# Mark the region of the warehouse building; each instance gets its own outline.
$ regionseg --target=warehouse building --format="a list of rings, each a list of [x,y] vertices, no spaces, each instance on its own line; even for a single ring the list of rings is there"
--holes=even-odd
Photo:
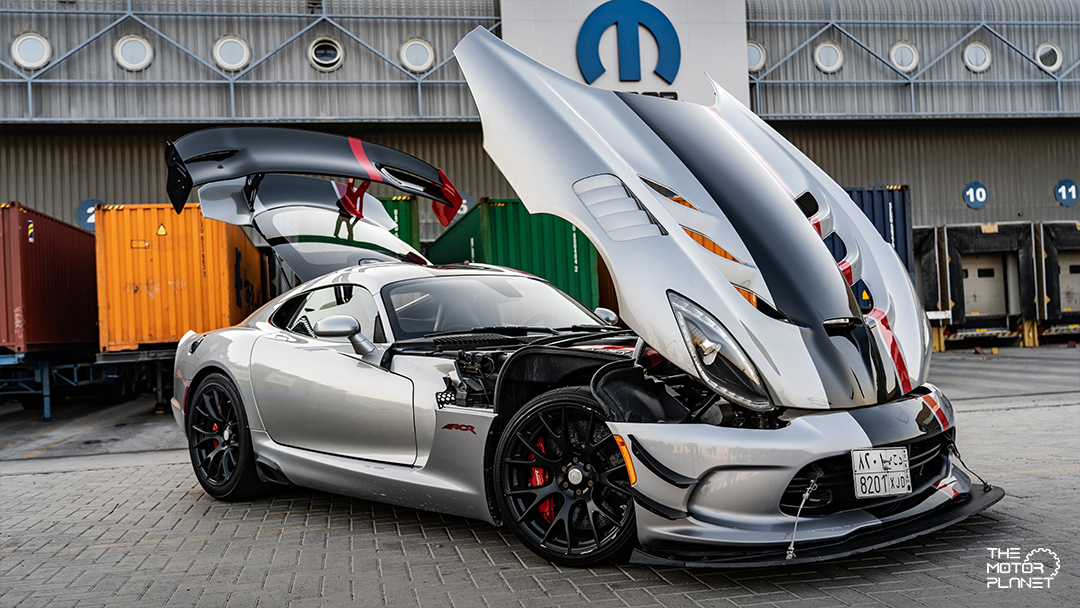
[[[515,194],[483,151],[479,116],[451,51],[463,35],[480,26],[573,78],[598,86],[710,104],[708,74],[781,132],[844,186],[909,185],[912,221],[921,231],[924,263],[916,270],[931,309],[949,312],[958,297],[969,306],[951,324],[986,331],[973,312],[991,318],[1043,320],[1072,312],[1080,266],[1070,233],[1057,225],[1080,221],[1076,190],[1080,172],[1080,5],[1072,0],[747,0],[566,0],[65,0],[10,0],[0,4],[0,201],[14,200],[73,223],[81,204],[91,199],[113,204],[165,202],[164,143],[196,129],[219,124],[289,124],[348,134],[407,151],[440,167],[474,200],[515,198]],[[421,207],[420,241],[433,242],[443,231],[431,213]],[[1049,238],[1057,267],[1046,271],[1041,255]],[[973,303],[982,277],[993,294]],[[949,274],[950,250],[962,257]],[[965,225],[1001,225],[972,233]],[[1022,281],[1037,283],[1032,301]],[[1042,293],[1056,280],[1052,303]],[[973,310],[990,299],[994,310]]]

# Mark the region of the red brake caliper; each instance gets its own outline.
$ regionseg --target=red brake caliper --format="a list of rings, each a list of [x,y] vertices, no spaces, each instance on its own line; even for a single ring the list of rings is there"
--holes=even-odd
[[[218,427],[216,423],[213,423],[212,427],[212,431],[216,432],[218,431]],[[213,442],[213,448],[211,449],[215,449],[218,447],[218,443],[215,439]]]
[[[544,469],[533,466],[532,470],[531,487],[540,487],[546,485],[549,480],[549,473]],[[547,523],[553,522],[554,518],[554,498],[548,498],[537,507],[539,512]],[[538,438],[535,446],[541,454],[546,454],[543,444],[542,438]],[[530,460],[536,459],[530,453]]]

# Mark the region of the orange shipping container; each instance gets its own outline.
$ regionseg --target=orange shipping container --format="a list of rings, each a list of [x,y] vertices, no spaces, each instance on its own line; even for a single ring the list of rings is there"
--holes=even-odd
[[[95,211],[99,337],[100,351],[120,351],[175,343],[189,330],[203,332],[238,324],[263,303],[261,284],[261,259],[259,253],[240,227],[202,218],[198,205],[188,205],[180,216],[167,204],[145,205],[98,205]]]

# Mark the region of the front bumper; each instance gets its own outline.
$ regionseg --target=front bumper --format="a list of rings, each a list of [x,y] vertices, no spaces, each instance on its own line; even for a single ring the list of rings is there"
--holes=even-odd
[[[638,537],[642,548],[636,555],[637,561],[741,566],[829,559],[894,543],[956,522],[997,502],[1003,494],[1000,490],[973,489],[970,480],[954,463],[947,450],[952,441],[954,420],[952,406],[936,387],[928,384],[895,401],[855,410],[804,412],[792,416],[785,427],[773,430],[740,429],[702,425],[608,423],[613,432],[627,440],[638,477],[633,489],[636,504]],[[906,496],[869,500],[855,499],[850,468],[851,449],[907,445],[912,459],[912,492]],[[795,560],[783,559],[795,528],[796,513],[790,502],[806,488],[798,485],[807,472],[819,466],[842,473],[846,466],[848,477],[832,477],[831,493],[814,494],[831,498],[804,509],[798,517]],[[925,466],[914,468],[923,453]]]
[[[969,494],[957,498],[946,505],[922,515],[854,533],[839,541],[825,542],[796,543],[795,557],[786,560],[787,545],[727,551],[704,551],[689,545],[684,550],[650,551],[635,549],[631,558],[632,563],[678,567],[740,568],[791,565],[836,559],[902,542],[955,524],[988,508],[1003,498],[1006,492],[1001,488],[995,487],[987,489],[977,486]]]

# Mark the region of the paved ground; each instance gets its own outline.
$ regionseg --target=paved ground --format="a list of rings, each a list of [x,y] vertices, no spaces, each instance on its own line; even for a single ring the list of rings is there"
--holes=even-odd
[[[989,512],[935,534],[880,551],[821,565],[730,571],[663,569],[622,564],[587,570],[560,569],[533,556],[506,531],[479,522],[315,492],[299,491],[247,503],[226,504],[209,499],[199,488],[179,447],[184,443],[168,416],[154,416],[151,399],[105,409],[87,404],[58,412],[59,422],[39,423],[32,412],[5,413],[0,421],[0,606],[538,606],[569,605],[701,607],[758,605],[784,607],[851,606],[1080,606],[1080,349],[1043,348],[1034,350],[1002,349],[1000,356],[950,353],[934,357],[931,378],[951,396],[958,411],[961,450],[967,463],[990,481],[1006,488],[1009,495]],[[987,589],[987,547],[1055,550],[1062,567],[1047,589]]]

